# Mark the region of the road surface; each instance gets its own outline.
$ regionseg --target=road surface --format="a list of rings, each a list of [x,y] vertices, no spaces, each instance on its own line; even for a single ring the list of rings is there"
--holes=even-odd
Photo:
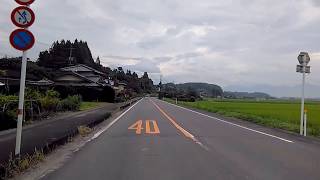
[[[131,107],[96,136],[100,136],[89,143],[79,151],[74,154],[61,168],[47,175],[42,179],[55,180],[83,180],[87,179],[95,180],[196,180],[231,179],[240,180],[245,179],[270,180],[297,179],[320,180],[320,146],[318,142],[302,138],[296,135],[258,126],[250,123],[224,120],[215,118],[211,115],[183,108],[152,98],[144,98]]]
[[[119,105],[111,104],[106,104],[106,105],[92,109],[78,112],[66,113],[57,117],[52,118],[24,127],[23,130],[21,150],[22,155],[35,153],[34,152],[35,149],[42,149],[49,145],[73,134],[77,131],[77,127],[83,125],[87,125],[103,121],[107,117],[118,108]],[[9,160],[10,154],[14,153],[15,149],[16,133],[16,129],[9,130],[0,132],[0,164],[5,162]]]

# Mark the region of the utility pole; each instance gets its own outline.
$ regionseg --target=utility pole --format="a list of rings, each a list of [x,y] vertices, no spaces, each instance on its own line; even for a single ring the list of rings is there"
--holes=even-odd
[[[306,136],[307,126],[306,122],[305,100],[305,88],[306,74],[309,73],[307,74],[311,73],[310,66],[307,66],[310,61],[310,57],[308,53],[306,52],[301,52],[298,57],[298,62],[299,60],[300,65],[297,65],[297,69],[295,70],[299,73],[302,73],[302,89],[301,102],[301,106],[300,125],[300,135],[302,135]]]
[[[69,54],[68,63],[70,67],[72,65],[73,57],[72,58],[73,49],[77,49],[75,48],[73,48],[72,42],[69,49],[70,50]]]
[[[162,99],[163,98],[162,89],[162,73],[160,76],[159,90],[159,99]]]

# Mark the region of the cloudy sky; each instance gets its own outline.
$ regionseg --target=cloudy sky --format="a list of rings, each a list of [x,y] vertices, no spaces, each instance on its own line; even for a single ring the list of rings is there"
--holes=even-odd
[[[104,65],[113,67],[122,66],[139,72],[148,71],[151,75],[157,84],[161,73],[166,82],[205,82],[219,84],[228,90],[251,91],[264,91],[277,96],[298,96],[301,75],[295,72],[299,51],[308,51],[311,56],[312,73],[308,77],[309,96],[320,97],[320,0],[314,0],[181,0],[53,0],[37,0],[32,6],[36,14],[37,18],[31,29],[37,39],[36,45],[28,55],[35,60],[41,50],[48,49],[53,41],[63,39],[81,39],[87,41],[95,57],[100,56]],[[20,54],[11,48],[8,42],[8,35],[14,28],[9,18],[10,12],[16,5],[13,0],[2,0],[0,8],[0,56],[15,56]]]

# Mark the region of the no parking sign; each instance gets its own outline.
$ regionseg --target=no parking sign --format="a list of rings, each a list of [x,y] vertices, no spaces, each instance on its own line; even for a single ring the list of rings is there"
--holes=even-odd
[[[14,31],[13,31],[10,36],[10,42],[12,46],[16,49],[21,51],[25,51],[33,47],[34,43],[35,43],[35,39],[32,33],[29,31],[25,29],[18,29]]]

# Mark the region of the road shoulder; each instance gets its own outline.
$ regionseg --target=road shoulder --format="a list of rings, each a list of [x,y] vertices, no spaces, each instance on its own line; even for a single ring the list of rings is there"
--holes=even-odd
[[[112,116],[93,128],[93,131],[89,134],[87,136],[83,137],[80,135],[76,135],[72,140],[72,142],[66,144],[61,146],[46,156],[44,161],[37,164],[37,166],[32,168],[25,172],[20,175],[13,178],[15,180],[29,180],[40,179],[50,173],[58,169],[66,163],[73,155],[75,153],[78,151],[88,143],[95,137],[97,133],[101,132],[104,128],[108,126],[127,109],[124,109],[113,114]]]

